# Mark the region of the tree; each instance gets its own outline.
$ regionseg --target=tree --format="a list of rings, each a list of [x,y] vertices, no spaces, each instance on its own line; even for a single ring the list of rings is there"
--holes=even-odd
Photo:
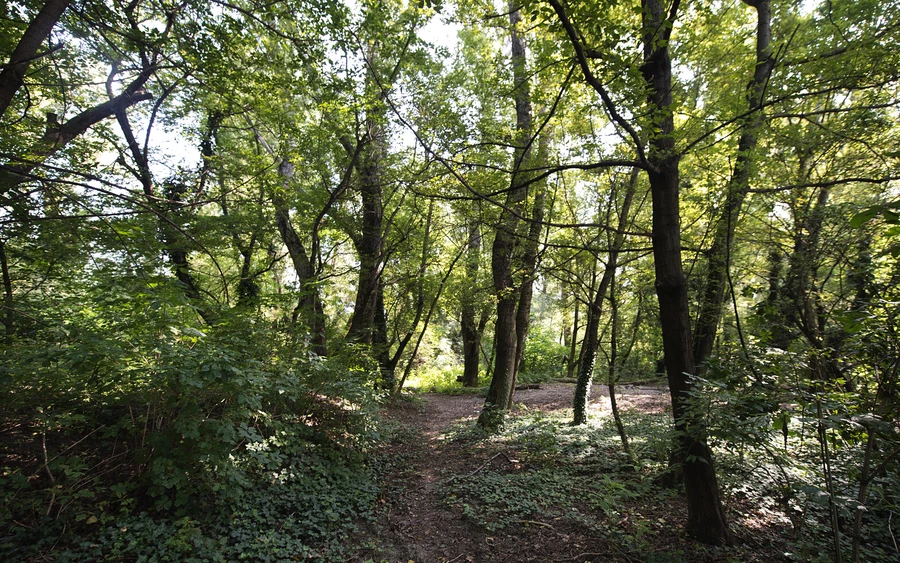
[[[720,545],[729,541],[729,533],[719,493],[712,453],[705,441],[702,426],[692,419],[687,407],[691,385],[690,374],[695,372],[687,288],[681,260],[681,232],[679,206],[679,169],[680,155],[675,146],[672,89],[673,83],[669,44],[679,5],[676,0],[670,12],[658,0],[645,0],[642,4],[641,40],[643,45],[643,62],[641,69],[647,93],[647,109],[651,117],[645,134],[649,141],[649,151],[645,154],[640,135],[617,111],[605,87],[591,72],[586,52],[565,8],[556,0],[549,0],[573,47],[585,78],[601,97],[611,117],[635,142],[640,164],[647,170],[652,196],[652,225],[654,263],[665,359],[679,448],[683,459],[684,483],[688,506],[687,531],[703,542]]]
[[[616,274],[619,254],[624,244],[626,230],[631,220],[630,212],[638,181],[638,169],[634,168],[631,172],[625,188],[625,192],[618,216],[619,220],[613,236],[608,239],[608,256],[599,285],[592,300],[589,305],[588,316],[580,359],[580,368],[573,401],[573,424],[583,424],[587,422],[587,406],[590,395],[590,389],[599,343],[599,327],[605,299]],[[612,207],[617,190],[612,190],[607,213],[607,225],[610,221]],[[616,319],[611,322],[616,327]]]
[[[515,289],[513,271],[513,260],[516,248],[519,219],[525,208],[526,190],[523,175],[530,161],[533,132],[531,99],[526,69],[525,41],[518,26],[523,18],[520,13],[511,3],[509,15],[514,88],[513,93],[516,109],[515,141],[513,155],[513,169],[510,185],[495,233],[491,259],[492,273],[497,303],[494,344],[495,348],[495,368],[483,409],[478,421],[479,425],[486,428],[496,428],[502,421],[509,404],[514,385],[518,355],[517,306],[521,294]]]
[[[714,230],[713,241],[708,251],[708,265],[697,320],[694,329],[694,361],[702,373],[704,363],[712,352],[723,304],[727,282],[731,250],[736,225],[739,220],[744,200],[748,193],[755,160],[759,133],[764,123],[764,96],[775,63],[771,43],[771,17],[769,0],[743,0],[749,5],[755,8],[757,13],[756,57],[754,74],[747,88],[748,112],[740,124],[740,134],[734,168],[725,192],[725,201]]]

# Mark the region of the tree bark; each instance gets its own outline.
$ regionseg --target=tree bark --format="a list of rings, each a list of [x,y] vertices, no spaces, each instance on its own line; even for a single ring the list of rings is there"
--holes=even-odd
[[[517,338],[515,368],[509,394],[508,404],[512,404],[517,380],[525,347],[530,321],[530,313],[532,304],[534,281],[537,270],[539,259],[540,236],[542,230],[545,206],[546,191],[543,182],[539,182],[536,187],[538,191],[534,198],[531,221],[528,230],[527,238],[523,245],[522,268],[524,277],[519,292],[519,300],[516,315],[516,326]]]
[[[616,275],[614,270],[609,287],[611,315],[611,335],[607,385],[609,393],[611,409],[616,427],[625,452],[631,456],[629,440],[618,408],[616,392],[616,385],[618,378],[617,372],[619,363],[618,352],[618,337],[619,327],[618,300],[616,292]]]
[[[673,6],[671,15],[667,17],[662,0],[643,0],[644,62],[641,69],[648,88],[648,101],[653,123],[648,158],[648,173],[652,197],[652,241],[657,293],[667,373],[683,469],[688,515],[686,531],[702,542],[717,545],[728,544],[730,534],[720,498],[712,453],[706,442],[701,423],[687,409],[691,382],[688,375],[695,372],[687,289],[681,258],[679,194],[679,155],[675,147],[672,108],[672,71],[668,44],[678,5]]]
[[[763,104],[765,89],[774,66],[771,47],[770,0],[743,0],[757,10],[757,24],[756,64],[754,75],[746,90],[750,114],[741,124],[737,155],[732,175],[727,187],[725,203],[717,224],[712,244],[708,252],[708,268],[699,313],[694,332],[694,359],[699,373],[705,372],[705,363],[713,350],[718,326],[721,317],[733,238],[743,203],[748,192],[759,132],[764,122]]]
[[[574,302],[574,318],[571,330],[571,338],[569,346],[569,352],[566,364],[566,377],[570,379],[574,376],[575,369],[578,365],[578,357],[576,354],[577,341],[579,325],[579,308],[580,302],[576,299]]]
[[[425,278],[427,271],[428,258],[431,253],[431,234],[434,200],[429,200],[420,261],[417,274],[416,295],[416,301],[414,317],[406,333],[398,342],[393,354],[389,353],[387,338],[386,316],[384,313],[383,285],[379,286],[380,295],[376,316],[376,348],[381,355],[378,362],[385,368],[385,373],[389,378],[385,386],[393,392],[397,387],[394,383],[396,369],[403,353],[416,331],[425,311]],[[417,351],[424,332],[420,332],[413,354],[413,358]],[[405,381],[410,369],[404,371],[401,381]]]
[[[112,104],[110,108],[114,112],[127,144],[136,168],[131,170],[137,180],[141,183],[148,207],[154,211],[158,218],[160,241],[173,269],[175,278],[181,283],[186,296],[194,305],[197,312],[206,324],[213,324],[216,316],[214,312],[206,307],[199,287],[192,273],[188,259],[189,251],[185,234],[179,223],[179,211],[184,207],[183,198],[187,190],[183,184],[173,183],[166,186],[163,195],[158,193],[150,168],[146,147],[142,151],[136,139],[126,110],[130,105],[111,103],[123,98],[130,88],[143,88],[140,79],[131,84],[122,95],[114,96],[108,82],[107,87],[111,100],[106,104]],[[141,76],[149,77],[149,70],[145,69]]]
[[[13,288],[6,249],[5,241],[0,238],[0,271],[2,271],[2,278],[4,293],[3,310],[3,318],[5,333],[5,340],[7,345],[11,344],[15,331],[15,323],[14,300]]]
[[[19,88],[24,84],[24,78],[32,61],[37,57],[37,50],[50,33],[70,3],[70,0],[48,0],[28,26],[19,41],[8,62],[0,73],[0,120],[5,113]]]

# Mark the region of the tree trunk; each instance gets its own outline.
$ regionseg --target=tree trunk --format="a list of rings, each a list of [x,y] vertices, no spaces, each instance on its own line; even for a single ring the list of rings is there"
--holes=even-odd
[[[463,344],[464,369],[462,382],[465,387],[476,387],[478,382],[481,333],[476,323],[476,307],[478,278],[481,256],[481,234],[479,222],[469,219],[468,224],[468,240],[465,269],[466,277],[466,287],[461,298],[462,303],[461,312],[461,329]]]
[[[296,231],[290,219],[289,209],[283,195],[276,193],[273,198],[276,225],[290,257],[297,276],[301,294],[293,316],[294,323],[302,317],[310,336],[311,351],[317,355],[324,357],[327,353],[325,338],[326,321],[316,282],[316,276],[312,263],[300,236]],[[294,165],[284,158],[278,166],[278,173],[282,181],[282,189],[287,191],[294,172]]]
[[[624,244],[625,237],[624,232],[629,224],[630,209],[636,189],[639,170],[635,168],[630,174],[617,226],[617,231],[610,243],[607,263],[597,291],[590,306],[589,318],[582,346],[580,371],[576,386],[573,402],[574,411],[573,424],[579,425],[587,422],[587,407],[590,396],[590,390],[599,342],[598,338],[599,328],[603,307],[603,300],[614,276],[617,265],[619,252]],[[610,202],[610,210],[615,203]],[[608,212],[607,218],[611,217]]]
[[[741,132],[735,164],[727,189],[724,208],[718,220],[712,244],[708,253],[708,267],[704,289],[694,333],[694,359],[699,372],[705,371],[705,363],[713,350],[718,325],[721,317],[733,238],[743,203],[748,192],[759,132],[764,122],[763,105],[764,92],[774,65],[772,54],[769,0],[743,0],[748,4],[756,8],[758,18],[756,56],[756,64],[753,78],[748,86],[747,95],[750,113],[741,124]]]
[[[110,86],[107,85],[111,105],[108,110],[114,112],[135,165],[132,173],[141,184],[147,203],[147,208],[153,210],[158,219],[159,239],[174,271],[175,278],[179,281],[187,298],[193,302],[197,312],[206,324],[213,324],[216,319],[215,313],[206,307],[199,287],[191,271],[188,258],[190,253],[187,236],[181,225],[181,212],[184,206],[183,199],[188,190],[183,184],[171,183],[166,186],[162,194],[158,193],[148,159],[146,145],[142,151],[137,141],[126,111],[130,104],[114,103],[125,95],[113,96]],[[128,89],[141,87],[142,82],[136,81],[131,84]],[[89,111],[98,112],[95,117],[99,118],[101,105]],[[85,111],[69,123],[85,115]],[[84,125],[82,132],[90,125]]]
[[[679,195],[679,155],[675,147],[672,109],[672,71],[668,45],[673,22],[667,18],[662,0],[644,0],[644,61],[642,72],[648,88],[649,107],[653,114],[654,131],[650,134],[650,149],[648,155],[648,173],[652,197],[652,241],[657,292],[666,366],[676,428],[683,466],[684,484],[688,509],[687,532],[702,542],[717,545],[728,544],[730,535],[720,497],[712,454],[706,442],[700,421],[695,419],[687,408],[691,383],[688,374],[695,373],[687,289],[681,258]]]
[[[427,271],[428,258],[432,252],[430,245],[434,200],[430,200],[426,217],[420,262],[417,274],[416,295],[416,301],[414,317],[405,335],[400,339],[394,352],[390,355],[387,333],[386,315],[384,306],[383,285],[379,286],[379,301],[376,313],[376,339],[373,347],[376,351],[385,377],[385,388],[394,391],[397,387],[395,383],[395,372],[403,353],[416,331],[425,311],[425,279]],[[422,338],[422,332],[420,332],[411,361],[414,357]],[[401,382],[405,380],[411,368],[404,372]]]
[[[369,140],[360,169],[362,216],[362,232],[356,243],[359,260],[359,275],[355,305],[346,339],[369,345],[373,344],[373,336],[383,264],[383,212],[382,193],[383,161],[387,149],[381,111],[373,111],[373,115],[367,116],[366,123]]]
[[[25,30],[9,60],[0,73],[0,120],[2,118],[19,88],[24,84],[24,78],[33,59],[37,58],[37,50],[48,36],[70,3],[70,0],[48,0]]]
[[[10,273],[5,241],[0,238],[0,270],[2,270],[2,278],[4,291],[3,318],[5,333],[5,340],[7,345],[11,344],[15,331],[15,327],[14,298],[12,280]]]
[[[578,359],[576,354],[579,323],[579,318],[580,302],[576,299],[574,302],[573,324],[571,329],[571,333],[568,350],[569,350],[566,360],[566,375],[567,379],[572,379],[578,363]]]
[[[529,226],[527,237],[523,245],[522,269],[525,273],[519,293],[519,301],[516,314],[516,326],[517,338],[515,368],[509,394],[508,404],[513,404],[514,393],[530,324],[530,314],[533,297],[533,288],[539,260],[540,235],[542,231],[546,192],[543,182],[539,182],[536,187],[538,191],[534,199],[532,211],[532,221]],[[541,141],[542,146],[545,141]]]
[[[616,385],[618,377],[617,372],[619,359],[618,356],[618,338],[619,326],[618,303],[616,291],[616,275],[614,271],[611,278],[609,291],[610,295],[611,321],[611,334],[610,349],[608,371],[608,388],[610,399],[611,409],[616,427],[625,452],[631,456],[631,451],[627,435],[618,408],[616,393]]]
[[[516,234],[519,216],[523,209],[526,190],[521,184],[523,164],[530,153],[532,125],[532,111],[526,71],[525,44],[517,28],[521,20],[521,13],[511,4],[510,15],[514,93],[516,109],[516,143],[511,184],[506,200],[506,209],[502,210],[492,249],[492,273],[495,292],[498,301],[494,343],[495,368],[484,406],[478,421],[479,426],[489,429],[496,429],[502,423],[509,405],[510,389],[513,384],[515,371],[517,339],[516,316],[518,294],[514,286],[512,261],[517,241]]]

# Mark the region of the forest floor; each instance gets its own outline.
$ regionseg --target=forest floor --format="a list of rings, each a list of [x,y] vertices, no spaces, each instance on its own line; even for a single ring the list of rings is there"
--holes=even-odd
[[[484,401],[481,395],[446,395],[430,393],[395,402],[385,414],[404,430],[385,454],[392,460],[383,471],[385,484],[378,521],[367,533],[373,546],[359,561],[414,563],[441,563],[653,561],[723,562],[744,561],[787,561],[787,528],[783,522],[747,506],[738,498],[726,499],[736,542],[729,548],[714,548],[694,543],[680,531],[686,508],[677,491],[663,489],[628,465],[619,471],[587,475],[586,479],[603,479],[623,489],[640,479],[645,493],[610,497],[618,506],[607,510],[603,525],[587,516],[592,507],[559,496],[558,488],[546,492],[552,499],[545,512],[523,516],[515,498],[503,499],[501,495],[516,495],[515,490],[503,488],[502,481],[520,475],[543,475],[540,471],[554,472],[553,460],[538,460],[513,443],[477,435],[471,429]],[[538,389],[517,391],[512,417],[543,415],[562,417],[571,408],[574,385],[553,382]],[[617,389],[618,406],[623,412],[664,413],[670,404],[666,388],[622,386]],[[471,506],[456,497],[455,485],[480,479],[484,489],[499,483],[497,491],[479,491],[481,501],[509,508],[509,514],[492,512],[488,524],[477,516],[485,507]],[[595,386],[590,413],[592,417],[610,417],[609,397],[605,387]],[[581,519],[569,516],[576,513],[585,515]],[[608,451],[610,458],[622,454]],[[494,474],[501,480],[487,479]]]

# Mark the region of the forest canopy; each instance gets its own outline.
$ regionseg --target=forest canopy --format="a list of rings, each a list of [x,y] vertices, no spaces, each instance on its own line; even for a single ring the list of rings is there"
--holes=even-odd
[[[377,450],[390,434],[378,411],[411,390],[477,390],[486,396],[476,424],[486,435],[504,429],[519,384],[563,379],[575,384],[571,422],[586,425],[593,383],[608,385],[654,379],[669,390],[671,406],[663,458],[642,462],[611,403],[629,465],[680,488],[685,533],[705,544],[728,545],[734,538],[725,506],[739,485],[719,482],[717,456],[766,467],[768,484],[747,486],[788,518],[797,537],[822,546],[823,560],[887,561],[898,554],[891,521],[898,504],[900,332],[900,4],[894,0],[525,0],[521,2],[333,0],[26,0],[0,6],[0,262],[2,268],[0,460],[0,555],[23,560],[140,560],[156,550],[162,560],[227,560],[277,557],[348,560],[358,519],[377,518]],[[288,520],[303,529],[291,536],[273,532]],[[137,531],[131,544],[115,534],[127,527]]]

